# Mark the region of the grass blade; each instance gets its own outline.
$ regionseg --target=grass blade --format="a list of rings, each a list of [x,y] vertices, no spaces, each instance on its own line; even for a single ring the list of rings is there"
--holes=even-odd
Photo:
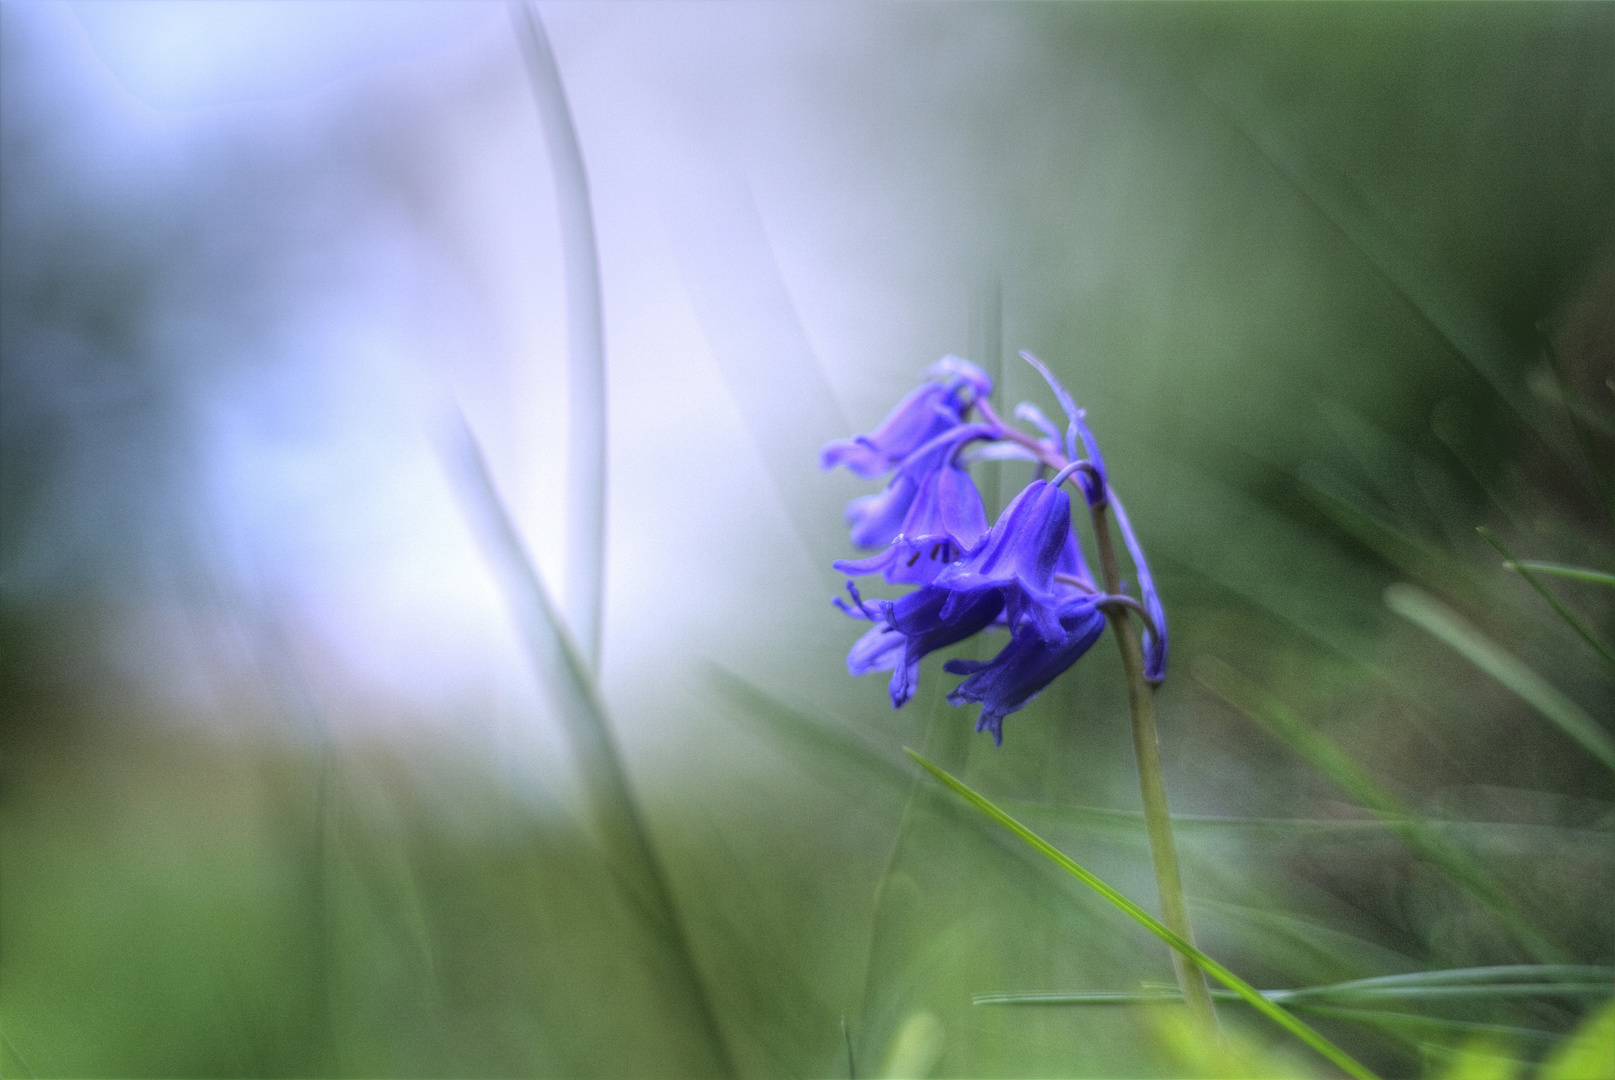
[[[1615,740],[1578,706],[1529,667],[1496,644],[1456,613],[1426,592],[1409,584],[1394,584],[1385,591],[1385,602],[1392,610],[1443,641],[1514,693],[1611,769],[1615,769]]]
[[[1374,1074],[1315,1030],[1277,1006],[1226,968],[1197,949],[1126,897],[1086,870],[974,790],[912,750],[908,750],[910,756],[942,783],[1126,914],[1309,1046],[1358,1080],[1374,1080]]]
[[[1615,575],[1601,571],[1559,563],[1525,560],[1514,564],[1516,568],[1601,586],[1615,588]]]
[[[1615,664],[1615,651],[1602,641],[1541,582],[1528,564],[1523,564],[1485,527],[1477,527],[1479,534],[1503,555],[1507,567],[1519,573],[1555,610],[1572,628],[1611,664]],[[1605,575],[1614,584],[1615,576]],[[1589,570],[1582,573],[1594,573]]]
[[[482,542],[528,650],[539,684],[556,703],[580,771],[591,817],[602,838],[613,867],[667,953],[679,984],[674,996],[694,1011],[693,1022],[706,1036],[715,1065],[725,1076],[736,1073],[671,893],[609,727],[589,668],[556,612],[538,572],[497,493],[484,458],[472,432],[461,418],[446,450],[447,467],[474,531]]]
[[[1544,962],[1559,962],[1566,959],[1561,950],[1542,936],[1514,903],[1473,860],[1418,820],[1405,806],[1334,745],[1278,701],[1273,700],[1230,666],[1210,656],[1197,657],[1193,667],[1194,679],[1289,746],[1364,807],[1394,826],[1402,839],[1495,913],[1530,952]]]
[[[599,670],[604,580],[606,482],[606,403],[603,317],[598,254],[587,176],[572,117],[555,59],[535,4],[527,0],[512,7],[512,16],[531,80],[553,170],[567,308],[568,370],[568,431],[567,584],[565,602],[569,625],[589,671]]]

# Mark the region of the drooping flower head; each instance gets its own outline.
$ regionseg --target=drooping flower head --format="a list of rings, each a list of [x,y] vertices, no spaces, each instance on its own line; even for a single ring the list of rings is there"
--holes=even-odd
[[[882,574],[888,582],[920,586],[897,600],[864,600],[849,581],[853,603],[834,601],[847,615],[874,623],[847,654],[852,674],[891,670],[891,703],[898,708],[913,696],[922,657],[994,627],[1008,628],[1011,639],[990,662],[951,660],[944,669],[968,676],[947,698],[952,704],[981,703],[977,731],[989,731],[1001,742],[1003,716],[1024,706],[1090,648],[1106,624],[1106,613],[1121,605],[1144,613],[1145,678],[1156,684],[1164,677],[1167,646],[1164,611],[1130,521],[1109,486],[1104,461],[1083,413],[1049,369],[1028,353],[1020,354],[1046,378],[1068,419],[1063,435],[1036,407],[1023,403],[1014,414],[1039,429],[1041,439],[1004,425],[985,401],[992,387],[986,375],[968,362],[948,356],[930,369],[928,382],[907,396],[873,433],[825,446],[820,464],[827,469],[840,464],[867,478],[896,470],[884,492],[855,499],[846,511],[854,545],[885,549],[865,559],[837,561],[836,568],[849,575]],[[1097,523],[1112,510],[1135,568],[1142,599],[1104,594],[1094,583],[1072,524],[1069,499],[1060,482],[1074,477]],[[1034,461],[1035,476],[988,529],[982,501],[962,461],[1014,459]]]
[[[852,617],[869,619],[876,624],[860,638],[848,655],[848,671],[857,676],[880,670],[893,670],[889,691],[893,707],[898,709],[911,698],[917,683],[920,660],[927,654],[969,638],[991,624],[1005,606],[1002,592],[984,592],[943,618],[942,609],[950,598],[947,591],[924,587],[895,601],[863,600],[852,585],[848,585],[855,602],[852,606],[836,598],[837,605]]]
[[[981,703],[983,707],[976,725],[976,731],[991,731],[997,746],[1002,744],[1002,717],[1023,707],[1051,682],[1076,662],[1102,634],[1107,619],[1096,605],[1097,597],[1076,598],[1062,605],[1056,616],[1065,633],[1063,640],[1053,644],[1026,621],[1014,628],[1010,642],[990,661],[949,660],[945,666],[946,672],[970,676],[947,694],[949,704]]]
[[[997,437],[999,429],[984,424],[961,424],[949,429],[906,457],[884,492],[855,499],[846,510],[853,543],[863,547],[891,545],[883,554],[860,562],[838,562],[835,568],[852,575],[884,571],[891,582],[927,583],[942,567],[978,545],[987,529],[981,497],[969,475],[954,462],[960,448],[973,440]]]
[[[935,586],[951,592],[949,604],[960,605],[986,590],[1004,590],[1010,624],[1025,616],[1047,641],[1063,640],[1065,636],[1055,611],[1054,571],[1071,535],[1070,501],[1065,492],[1043,480],[1035,480],[1006,507],[978,550],[942,570],[934,580]]]
[[[828,470],[842,464],[861,477],[872,478],[885,474],[916,450],[953,427],[962,423],[974,402],[991,394],[993,382],[979,367],[951,355],[935,363],[928,371],[929,380],[906,396],[872,433],[830,443],[821,452],[821,469]]]
[[[1085,412],[1076,406],[1071,396],[1043,362],[1029,352],[1022,350],[1019,355],[1036,369],[1046,380],[1068,418],[1068,425],[1064,441],[1066,456],[1070,461],[1077,461],[1076,443],[1080,438],[1094,473],[1078,473],[1078,481],[1090,507],[1104,506],[1108,484],[1104,462],[1097,443],[1085,421]]]

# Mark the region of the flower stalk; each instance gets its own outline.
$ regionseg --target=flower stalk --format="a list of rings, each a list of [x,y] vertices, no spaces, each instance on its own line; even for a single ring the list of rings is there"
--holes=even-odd
[[[1132,627],[1129,609],[1121,605],[1111,605],[1105,609],[1119,645],[1127,681],[1132,732],[1139,775],[1144,815],[1164,925],[1191,944],[1195,943],[1188,919],[1159,752],[1151,689],[1145,680],[1143,651]],[[1191,1013],[1207,1030],[1218,1031],[1218,1021],[1204,972],[1188,957],[1175,950],[1171,953],[1175,976]],[[1120,594],[1119,572],[1104,505],[1093,507],[1091,514],[1106,592]]]

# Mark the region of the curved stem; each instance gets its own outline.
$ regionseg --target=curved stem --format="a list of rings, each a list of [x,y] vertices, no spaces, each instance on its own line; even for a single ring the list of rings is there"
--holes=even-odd
[[[1134,744],[1139,771],[1144,812],[1164,924],[1192,945],[1194,940],[1189,926],[1159,754],[1150,688],[1144,680],[1142,646],[1132,631],[1129,607],[1118,604],[1105,609],[1118,641],[1127,678]],[[1203,971],[1192,961],[1175,950],[1171,955],[1177,980],[1192,1014],[1210,1031],[1218,1030],[1217,1017]],[[1107,593],[1120,594],[1119,572],[1104,506],[1092,509],[1093,526]]]
[[[985,399],[978,399],[974,404],[976,409],[981,413],[985,422],[999,428],[1003,439],[1018,444],[1031,452],[1035,459],[1043,465],[1058,471],[1068,466],[1070,462],[1062,455],[1052,453],[1034,438],[1003,422],[996,412]]]

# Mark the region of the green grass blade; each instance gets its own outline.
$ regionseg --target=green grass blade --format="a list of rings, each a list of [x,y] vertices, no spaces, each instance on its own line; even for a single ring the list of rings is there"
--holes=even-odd
[[[1615,575],[1588,568],[1550,562],[1526,560],[1516,563],[1517,567],[1539,573],[1611,588],[1615,588]]]
[[[1456,613],[1423,590],[1409,584],[1394,584],[1386,589],[1385,602],[1392,610],[1438,638],[1513,692],[1611,769],[1615,769],[1615,740],[1578,706],[1529,667],[1496,644]]]
[[[1374,1080],[1374,1074],[1311,1027],[1272,1003],[1236,975],[1183,939],[1136,904],[1082,867],[968,786],[910,749],[910,756],[942,783],[1133,919],[1316,1051],[1358,1080]]]
[[[1310,994],[1316,992],[1340,992],[1389,988],[1465,985],[1507,985],[1521,983],[1570,983],[1602,981],[1607,984],[1615,980],[1615,968],[1589,965],[1567,965],[1503,965],[1414,972],[1354,980],[1322,987],[1294,991],[1299,994]]]
[[[1566,961],[1563,951],[1542,936],[1508,895],[1497,886],[1483,868],[1420,821],[1401,802],[1384,789],[1356,763],[1294,713],[1222,661],[1203,655],[1193,665],[1194,679],[1289,746],[1364,807],[1394,826],[1403,840],[1496,914],[1537,959],[1554,963]]]
[[[580,771],[590,814],[619,877],[665,949],[679,984],[675,996],[689,1004],[695,1015],[691,1019],[707,1037],[716,1067],[726,1076],[736,1072],[666,879],[599,699],[591,671],[557,613],[537,569],[497,493],[484,458],[472,432],[461,418],[446,450],[446,464],[473,530],[482,542],[527,647],[539,684],[556,703]]]
[[[567,584],[565,602],[569,625],[589,671],[599,670],[604,580],[606,482],[606,371],[599,262],[587,175],[566,95],[549,41],[535,4],[528,0],[511,8],[517,34],[526,61],[550,157],[558,216],[566,303],[568,350],[568,429]]]
[[[1554,609],[1572,628],[1611,664],[1615,666],[1615,652],[1595,635],[1590,628],[1552,593],[1540,580],[1528,564],[1521,563],[1487,528],[1479,527],[1476,531],[1504,556],[1505,565],[1519,573]],[[1610,577],[1610,582],[1615,584],[1615,577]]]
[[[1506,965],[1405,973],[1311,987],[1258,991],[1269,1000],[1298,1005],[1311,999],[1381,997],[1409,999],[1465,997],[1607,996],[1615,979],[1615,968],[1585,965]],[[991,993],[973,994],[974,1004],[1130,1004],[1182,997],[1175,988],[1165,986],[1137,992],[1084,991],[1076,992]],[[1219,1000],[1239,999],[1233,991],[1212,991]]]

